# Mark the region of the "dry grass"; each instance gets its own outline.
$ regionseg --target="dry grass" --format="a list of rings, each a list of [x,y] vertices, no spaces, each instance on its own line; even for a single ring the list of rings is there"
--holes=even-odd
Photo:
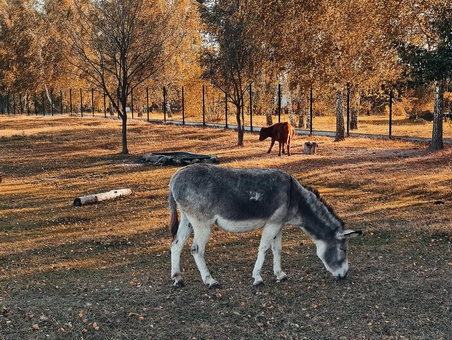
[[[236,132],[219,129],[150,124],[132,120],[129,125],[130,156],[120,155],[120,121],[107,119],[0,117],[0,171],[3,175],[0,192],[0,339],[279,339],[452,339],[450,320],[452,304],[452,240],[450,212],[452,205],[452,147],[437,153],[427,153],[425,143],[352,138],[338,144],[325,137],[308,137],[320,145],[316,156],[301,154],[306,136],[296,138],[292,157],[265,154],[270,141],[258,142],[256,134],[246,133],[244,147],[236,147]],[[335,281],[324,269],[309,238],[290,226],[283,235],[283,265],[290,278],[287,282],[278,283],[273,280],[270,253],[264,267],[265,288],[252,288],[251,274],[260,234],[231,235],[215,229],[207,250],[207,263],[223,287],[212,292],[203,286],[189,251],[183,253],[182,263],[187,286],[174,290],[170,277],[167,189],[169,178],[178,168],[145,166],[138,161],[143,153],[164,150],[216,154],[222,165],[237,167],[273,167],[287,170],[303,183],[318,189],[350,228],[364,230],[365,236],[350,242],[351,273],[346,281]],[[77,196],[129,187],[135,193],[125,198],[83,207],[73,207],[72,202]]]

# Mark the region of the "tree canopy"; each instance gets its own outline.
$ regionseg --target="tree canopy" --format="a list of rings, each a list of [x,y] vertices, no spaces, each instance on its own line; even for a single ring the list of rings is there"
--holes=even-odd
[[[325,98],[329,97],[336,109],[337,141],[344,138],[342,105],[344,90],[351,91],[356,98],[352,105],[359,107],[359,97],[402,82],[420,83],[447,82],[451,76],[452,69],[451,4],[440,0],[391,0],[380,2],[369,0],[315,0],[311,1],[241,0],[166,1],[162,0],[43,0],[2,0],[0,8],[0,89],[2,93],[28,93],[44,92],[51,103],[50,92],[75,84],[92,87],[105,94],[123,121],[122,138],[122,152],[128,153],[126,133],[127,107],[132,91],[143,83],[154,87],[171,86],[189,80],[209,82],[223,92],[236,109],[236,117],[239,127],[238,144],[243,144],[243,114],[244,96],[251,86],[269,106],[277,90],[273,85],[283,78],[292,98],[300,98],[312,90]]]

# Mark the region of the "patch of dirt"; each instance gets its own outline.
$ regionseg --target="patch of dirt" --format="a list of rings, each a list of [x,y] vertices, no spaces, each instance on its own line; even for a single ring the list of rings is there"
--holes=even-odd
[[[107,119],[12,117],[0,116],[0,173],[4,174],[0,187],[0,339],[338,339],[452,339],[450,317],[452,310],[452,237],[450,212],[452,208],[452,146],[435,153],[427,153],[425,143],[351,138],[336,144],[328,137],[296,136],[292,146],[293,156],[266,154],[270,142],[258,142],[258,133],[246,133],[243,147],[236,146],[237,132],[221,129],[153,124],[136,121],[129,122],[129,155],[121,155],[119,121]],[[170,263],[167,197],[169,179],[179,167],[131,167],[143,153],[160,151],[217,154],[220,165],[236,167],[273,167],[288,171],[302,183],[317,189],[350,229],[363,230],[365,236],[349,241],[350,274],[346,280],[336,281],[317,258],[313,241],[294,226],[284,229],[282,264],[290,279],[278,283],[273,277],[271,252],[267,257],[263,270],[264,287],[253,287],[251,275],[259,242],[259,232],[231,235],[214,227],[206,252],[206,261],[213,275],[221,284],[220,289],[210,290],[203,285],[186,243],[181,261],[186,287],[174,289],[170,275]],[[132,188],[133,195],[88,206],[73,207],[74,197],[119,188]],[[303,145],[308,139],[319,144],[316,155],[303,155]]]

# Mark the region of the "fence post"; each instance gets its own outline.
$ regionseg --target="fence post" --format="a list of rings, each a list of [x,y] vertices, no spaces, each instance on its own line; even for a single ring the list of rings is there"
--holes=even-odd
[[[228,107],[227,94],[225,91],[225,128],[228,129]]]
[[[82,90],[80,87],[80,112],[82,118],[83,116],[83,99],[82,94]]]
[[[166,87],[163,87],[163,107],[164,119],[165,124],[166,122]]]
[[[310,121],[309,123],[310,127],[310,135],[312,135],[313,131],[313,86],[311,83],[310,92],[310,107],[309,111]]]
[[[34,107],[35,115],[38,115],[37,106],[37,95],[35,91],[34,96]]]
[[[347,82],[347,123],[346,121],[347,127],[347,136],[351,135],[350,134],[350,84],[351,83]]]
[[[94,104],[94,90],[95,89],[91,88],[91,97],[92,111],[92,115],[94,118],[94,111],[95,113]]]
[[[61,88],[60,90],[60,112],[62,116],[63,114],[63,92]]]
[[[185,100],[184,87],[183,85],[181,91],[182,97],[182,122],[184,126],[185,124]]]
[[[106,95],[104,91],[103,93],[103,104],[104,118],[106,118],[107,117],[106,112],[107,111],[106,108]]]
[[[148,123],[149,121],[149,112],[150,114],[149,107],[149,90],[147,86],[146,88],[146,105],[147,119]]]
[[[281,103],[282,105],[281,101],[282,97],[281,99],[281,84],[278,84],[278,122],[281,122]]]
[[[54,108],[53,95],[53,91],[51,88],[50,93],[50,100],[51,112],[51,116],[54,116]]]
[[[389,111],[389,139],[392,139],[392,113],[393,95],[393,91],[391,88],[390,92]]]
[[[131,110],[132,120],[134,117],[134,108],[133,93],[133,88],[131,91]]]
[[[43,112],[43,116],[45,116],[45,103],[44,92],[42,92],[41,95],[42,106]]]
[[[27,92],[25,101],[27,108],[27,116],[31,115],[30,114],[30,99],[28,97],[28,92]]]
[[[249,87],[249,106],[250,122],[250,129],[251,133],[253,131],[253,127],[252,110],[252,84],[250,84]]]
[[[74,114],[73,113],[72,100],[72,90],[70,87],[69,92],[69,97],[70,111],[70,115]]]
[[[205,119],[205,85],[202,85],[202,110],[203,126],[207,125],[206,124]]]

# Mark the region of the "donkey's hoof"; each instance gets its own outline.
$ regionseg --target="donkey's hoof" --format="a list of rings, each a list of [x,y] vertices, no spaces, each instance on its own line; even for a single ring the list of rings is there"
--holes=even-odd
[[[209,289],[217,289],[221,287],[219,283],[218,282],[214,282],[209,284]]]
[[[257,281],[256,280],[253,284],[254,287],[262,287],[264,286],[264,282],[261,280]]]
[[[175,281],[174,283],[174,287],[179,288],[181,288],[185,286],[185,282],[182,280],[178,280],[180,281]]]
[[[288,280],[288,276],[284,273],[280,274],[282,275],[277,276],[276,281],[279,282],[287,281]]]

